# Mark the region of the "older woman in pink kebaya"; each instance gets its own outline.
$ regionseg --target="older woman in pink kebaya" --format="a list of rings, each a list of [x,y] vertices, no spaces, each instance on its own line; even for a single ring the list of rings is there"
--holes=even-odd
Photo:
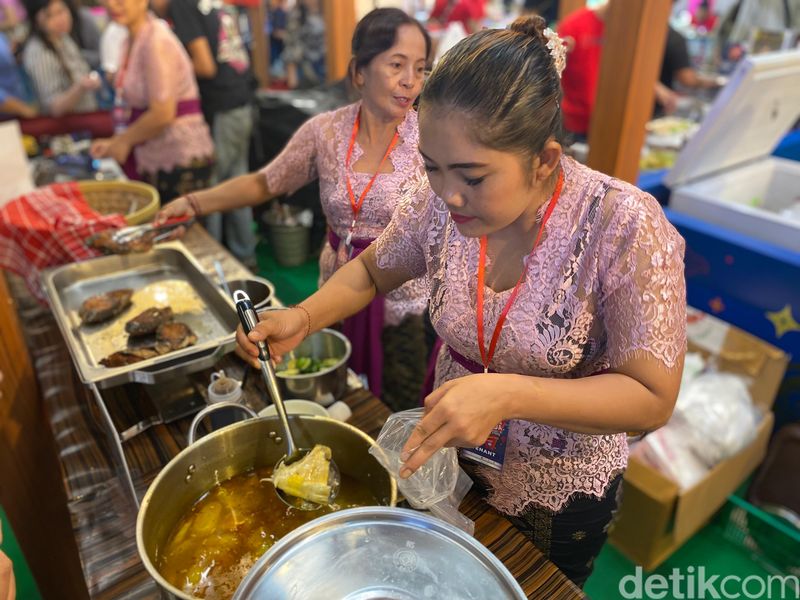
[[[386,9],[370,11],[357,25],[352,42],[351,80],[361,97],[361,101],[310,119],[294,134],[281,154],[259,172],[235,178],[218,186],[180,198],[163,209],[158,219],[182,215],[199,215],[256,204],[290,193],[318,178],[322,205],[330,232],[320,258],[321,282],[327,281],[335,271],[360,254],[387,226],[403,192],[424,178],[424,167],[418,151],[418,117],[412,106],[421,91],[430,51],[430,39],[419,23],[399,9]],[[377,299],[352,319],[345,320],[343,330],[353,345],[351,368],[368,376],[370,389],[396,410],[417,405],[426,364],[422,316],[427,304],[427,291],[422,280],[411,280]],[[388,376],[397,371],[403,373],[382,383],[384,364]]]

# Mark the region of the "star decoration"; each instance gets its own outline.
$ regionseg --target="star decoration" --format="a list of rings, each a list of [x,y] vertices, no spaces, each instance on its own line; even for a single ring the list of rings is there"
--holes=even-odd
[[[726,307],[724,303],[720,297],[715,297],[709,301],[709,306],[711,310],[714,314],[718,314],[724,311]]]
[[[800,332],[800,323],[797,322],[793,316],[791,305],[787,304],[782,310],[774,312],[766,312],[765,314],[766,318],[772,322],[775,328],[775,332],[776,338],[780,338],[787,333],[792,332]]]

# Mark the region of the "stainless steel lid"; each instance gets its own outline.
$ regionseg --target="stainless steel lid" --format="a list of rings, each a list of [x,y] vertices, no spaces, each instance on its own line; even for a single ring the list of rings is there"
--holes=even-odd
[[[386,507],[365,507],[340,511],[319,518],[295,530],[274,545],[253,567],[237,589],[234,600],[382,600],[465,599],[484,600],[488,598],[525,599],[525,594],[506,567],[485,547],[470,536],[442,521],[416,511]]]

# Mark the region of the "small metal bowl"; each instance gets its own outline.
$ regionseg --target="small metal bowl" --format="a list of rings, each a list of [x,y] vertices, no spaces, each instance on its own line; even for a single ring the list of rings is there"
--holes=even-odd
[[[332,329],[324,329],[311,335],[295,348],[293,354],[297,357],[309,357],[318,359],[335,358],[339,359],[335,365],[310,374],[287,375],[277,369],[276,376],[284,397],[312,400],[323,406],[328,406],[343,396],[347,390],[347,366],[352,350],[349,340],[341,333]],[[283,360],[289,360],[292,356],[286,355]]]
[[[254,276],[246,279],[239,279],[228,281],[228,286],[232,294],[237,290],[242,290],[249,296],[252,301],[256,311],[272,306],[272,300],[274,296],[275,288],[271,282],[261,277]]]

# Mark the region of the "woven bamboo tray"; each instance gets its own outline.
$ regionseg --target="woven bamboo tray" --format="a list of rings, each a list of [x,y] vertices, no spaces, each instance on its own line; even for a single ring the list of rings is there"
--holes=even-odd
[[[157,189],[147,183],[128,181],[79,181],[78,185],[82,193],[91,207],[102,215],[118,213],[123,215],[128,225],[139,225],[152,220],[160,206],[160,197]]]

